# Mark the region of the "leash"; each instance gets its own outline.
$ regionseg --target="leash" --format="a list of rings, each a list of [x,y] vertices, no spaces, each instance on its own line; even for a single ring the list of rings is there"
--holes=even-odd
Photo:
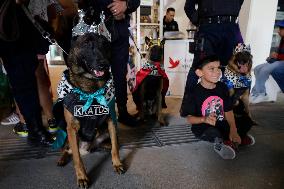
[[[135,46],[137,51],[139,54],[142,59],[143,57],[141,53],[140,50],[137,45],[135,41],[133,36],[129,30],[129,36],[133,42]]]
[[[36,28],[41,34],[43,38],[49,41],[52,45],[57,45],[67,56],[68,54],[57,42],[51,35],[51,34],[44,29],[33,17],[28,9],[25,5],[23,5],[21,6],[26,15]]]

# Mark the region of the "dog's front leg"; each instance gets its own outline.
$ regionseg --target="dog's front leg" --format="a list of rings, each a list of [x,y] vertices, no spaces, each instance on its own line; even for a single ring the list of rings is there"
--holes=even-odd
[[[161,91],[162,93],[163,83],[163,79],[160,79],[160,85],[158,90],[157,91],[157,95],[156,93],[157,99],[157,107],[156,105],[157,109],[157,114],[158,120],[160,124],[160,126],[165,126],[166,124],[164,117],[162,114],[162,95]]]
[[[112,148],[111,147],[112,162],[114,169],[117,173],[121,174],[125,172],[125,170],[120,160],[119,153],[119,149],[117,136],[116,127],[113,122],[111,118],[109,118],[107,122],[108,124],[108,129],[110,136]]]
[[[68,140],[70,147],[72,151],[74,166],[77,178],[77,183],[80,188],[87,188],[88,186],[89,179],[87,177],[86,171],[79,152],[78,138],[77,134],[80,127],[79,122],[78,120],[73,117],[73,116],[68,110],[64,109],[64,114],[67,124],[67,130]]]
[[[144,104],[145,100],[144,98],[145,90],[145,81],[143,82],[142,83],[140,87],[139,94],[140,98],[139,101],[140,99],[139,106],[140,106],[139,109],[139,119],[142,121],[146,120],[145,119],[145,108]]]
[[[249,108],[249,89],[247,89],[241,97],[242,102],[243,100],[245,111],[248,115],[252,121],[253,123],[253,125],[257,125],[257,123],[254,119],[253,121]]]

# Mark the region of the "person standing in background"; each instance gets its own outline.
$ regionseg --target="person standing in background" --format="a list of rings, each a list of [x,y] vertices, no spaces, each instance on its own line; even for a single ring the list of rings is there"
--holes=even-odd
[[[175,14],[175,9],[171,7],[167,9],[166,14],[163,19],[163,32],[172,31],[179,31],[178,23],[174,20]]]

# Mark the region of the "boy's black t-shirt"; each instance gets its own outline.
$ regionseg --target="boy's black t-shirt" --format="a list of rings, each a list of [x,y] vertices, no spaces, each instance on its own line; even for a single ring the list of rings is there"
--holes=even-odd
[[[229,91],[227,87],[224,83],[220,82],[217,82],[215,88],[213,89],[207,89],[203,87],[200,83],[198,83],[193,91],[189,96],[188,104],[186,104],[184,111],[185,115],[200,116],[208,116],[210,113],[215,112],[217,116],[217,121],[222,121],[224,118],[224,112],[228,112],[229,111],[233,108],[231,100],[229,96]]]

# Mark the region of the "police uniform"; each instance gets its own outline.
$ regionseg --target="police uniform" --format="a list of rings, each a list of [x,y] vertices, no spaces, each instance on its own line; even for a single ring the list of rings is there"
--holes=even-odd
[[[243,3],[243,0],[186,0],[184,9],[188,17],[194,25],[198,26],[198,31],[195,36],[194,59],[191,68],[187,77],[187,79],[183,101],[181,109],[181,116],[183,107],[186,103],[188,94],[196,84],[198,80],[195,70],[201,58],[206,56],[213,55],[217,55],[220,60],[222,66],[226,66],[233,53],[233,50],[237,44],[243,42],[240,31],[238,23],[237,24],[239,12]],[[198,9],[196,11],[195,6],[198,5]]]
[[[165,16],[163,19],[163,32],[172,31],[179,31],[178,23],[176,21],[172,20],[171,22],[166,22],[165,20]]]

